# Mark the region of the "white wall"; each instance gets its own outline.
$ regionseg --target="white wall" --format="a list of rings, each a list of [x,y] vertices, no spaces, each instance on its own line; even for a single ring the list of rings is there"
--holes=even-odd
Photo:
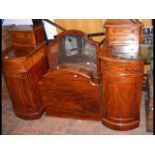
[[[47,38],[49,39],[53,39],[55,37],[53,36],[57,34],[56,28],[50,24],[44,21],[43,24],[44,22],[44,27],[46,31]],[[53,21],[54,23],[54,20],[50,20]]]
[[[6,25],[13,25],[11,24],[20,25],[33,25],[32,20],[30,19],[5,19],[3,23],[4,27]],[[50,24],[46,22],[44,22],[44,26],[46,33],[48,39],[53,39],[54,35],[58,34],[57,33],[56,28]],[[55,21],[53,19],[50,21]]]
[[[33,25],[32,20],[30,19],[5,19],[3,23],[3,25],[13,25],[11,24],[20,25]]]

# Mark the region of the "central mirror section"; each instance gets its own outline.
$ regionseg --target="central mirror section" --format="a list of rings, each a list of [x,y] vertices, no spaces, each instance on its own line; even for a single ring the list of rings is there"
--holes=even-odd
[[[100,93],[100,88],[99,65],[98,59],[99,47],[98,43],[88,38],[86,34],[80,31],[74,30],[71,30],[60,33],[48,46],[47,52],[48,58],[49,68],[48,72],[44,74],[42,78],[39,82],[41,92],[44,106],[45,106],[46,115],[52,116],[65,117],[85,119],[94,120],[101,120]]]
[[[58,62],[61,66],[61,64],[66,64],[70,63],[74,64],[81,65],[89,69],[94,72],[96,72],[96,47],[88,42],[85,41],[84,38],[77,34],[70,34],[63,36],[59,41],[59,53]]]

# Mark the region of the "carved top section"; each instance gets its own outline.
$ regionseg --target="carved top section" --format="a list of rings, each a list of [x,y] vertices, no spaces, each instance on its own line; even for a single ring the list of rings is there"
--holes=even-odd
[[[129,25],[132,26],[130,25],[135,26],[143,26],[143,23],[140,21],[136,19],[109,19],[108,21],[107,19],[104,26],[106,27],[111,26],[125,26]]]
[[[136,44],[142,44],[142,31],[143,23],[142,25],[141,21],[134,19],[116,19],[112,20],[113,19],[106,21],[104,26],[106,29],[106,35],[105,42],[107,46],[111,46],[123,44],[129,45]]]
[[[61,65],[70,63],[71,64],[76,64],[81,65],[84,67],[86,67],[95,72],[97,72],[96,71],[98,67],[98,60],[99,48],[99,44],[96,42],[88,38],[88,37],[84,32],[76,30],[69,30],[58,34],[58,35],[48,46],[48,60],[50,68],[56,67],[54,66],[57,65]]]
[[[41,25],[35,25],[37,26],[29,25],[18,25],[14,27],[9,30],[10,38],[11,38],[11,42],[12,46],[19,47],[35,47],[45,41],[45,36],[44,27]]]

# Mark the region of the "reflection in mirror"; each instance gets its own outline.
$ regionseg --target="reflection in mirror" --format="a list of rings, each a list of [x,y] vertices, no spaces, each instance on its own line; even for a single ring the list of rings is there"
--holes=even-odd
[[[78,64],[88,68],[92,70],[92,71],[96,71],[96,47],[88,42],[85,41],[80,35],[74,34],[70,34],[63,37],[59,40],[59,64],[70,63]]]

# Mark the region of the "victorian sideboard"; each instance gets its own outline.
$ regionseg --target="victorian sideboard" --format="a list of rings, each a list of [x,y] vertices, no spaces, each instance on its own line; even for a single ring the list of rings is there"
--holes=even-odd
[[[105,41],[102,47],[96,42],[91,39],[83,32],[76,30],[70,30],[59,33],[55,39],[48,44],[45,40],[43,28],[42,26],[25,26],[13,28],[10,32],[12,43],[11,47],[3,51],[3,73],[16,115],[25,119],[36,119],[41,117],[44,112],[49,116],[66,117],[73,118],[94,120],[101,121],[106,126],[116,130],[127,130],[135,128],[139,126],[140,119],[139,115],[140,111],[141,91],[143,76],[144,60],[148,53],[139,45],[141,42],[141,28],[142,24],[134,20],[129,21],[125,20],[109,20],[105,23],[106,31]],[[132,35],[133,38],[137,38],[133,42],[130,38],[125,35]],[[118,41],[112,41],[113,37]],[[123,38],[127,38],[125,42]],[[118,27],[120,23],[121,28]]]

